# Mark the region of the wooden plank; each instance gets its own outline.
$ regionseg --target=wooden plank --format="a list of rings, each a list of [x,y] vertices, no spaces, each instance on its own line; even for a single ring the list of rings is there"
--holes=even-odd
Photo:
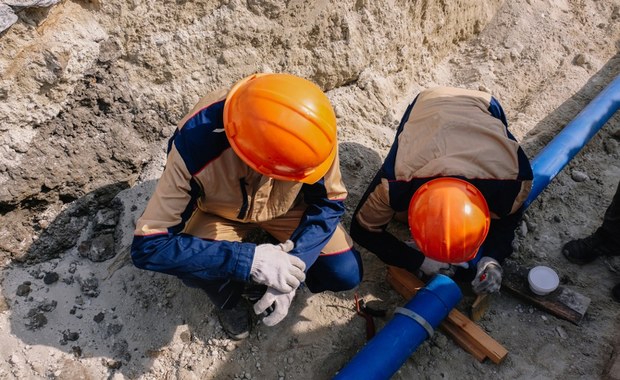
[[[453,309],[439,326],[459,345],[479,360],[483,360],[487,357],[495,363],[499,363],[503,361],[507,355],[508,351],[500,344],[492,338],[477,325],[458,310]],[[388,281],[394,288],[398,292],[404,297],[408,299],[414,296],[419,289],[424,286],[424,282],[406,270],[388,265],[387,277]],[[481,352],[484,356],[481,358]]]
[[[450,337],[462,348],[473,356],[477,360],[482,363],[487,357],[484,351],[474,342],[455,325],[449,321],[445,319],[440,325],[441,330],[443,331]]]
[[[479,349],[483,351],[490,360],[497,364],[501,363],[509,352],[500,344],[491,337],[475,323],[468,318],[462,313],[455,309],[453,309],[446,318],[449,322],[454,324],[469,337],[471,342],[475,344]]]
[[[590,303],[590,298],[585,296],[566,286],[560,285],[556,290],[549,294],[544,296],[540,296],[535,294],[530,290],[527,278],[530,269],[511,262],[503,265],[504,274],[502,284],[502,289],[525,300],[537,307],[557,317],[571,322],[578,325],[583,318]]]

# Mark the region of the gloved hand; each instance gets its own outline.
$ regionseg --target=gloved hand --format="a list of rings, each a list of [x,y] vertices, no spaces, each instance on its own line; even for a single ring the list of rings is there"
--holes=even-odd
[[[431,276],[443,270],[445,271],[450,269],[450,264],[441,262],[425,257],[419,269],[421,271],[427,276]]]
[[[419,270],[427,276],[431,276],[438,273],[451,277],[454,275],[458,267],[468,268],[468,263],[456,263],[452,264],[440,262],[429,258],[425,257],[423,262],[420,267]]]
[[[253,307],[255,314],[259,315],[271,308],[273,309],[269,314],[262,319],[263,323],[268,326],[273,326],[280,322],[287,314],[290,306],[295,295],[296,289],[289,292],[281,292],[272,288],[268,288],[268,289],[261,299],[255,303]]]
[[[262,244],[257,246],[254,253],[254,258],[251,266],[250,273],[252,280],[260,284],[266,285],[279,291],[285,293],[290,292],[298,287],[305,279],[305,263],[300,259],[287,253],[294,248],[294,243],[288,239],[286,242],[278,245],[266,244]]]
[[[476,276],[472,282],[472,289],[477,294],[492,293],[500,291],[503,271],[501,266],[498,261],[490,257],[482,257],[477,265],[477,271]]]

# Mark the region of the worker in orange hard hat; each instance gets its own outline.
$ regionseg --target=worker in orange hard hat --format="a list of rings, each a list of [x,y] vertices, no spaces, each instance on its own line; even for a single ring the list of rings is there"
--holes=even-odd
[[[515,230],[520,222],[523,210],[522,205],[530,191],[533,175],[529,160],[509,130],[502,107],[495,98],[485,92],[445,87],[439,87],[422,91],[407,109],[397,130],[394,143],[382,166],[364,194],[352,218],[351,235],[356,242],[375,254],[387,264],[404,268],[413,273],[429,276],[438,273],[448,274],[459,280],[471,281],[473,290],[478,294],[496,292],[500,288],[502,276],[501,262],[511,254]],[[385,229],[392,220],[408,222],[412,240],[399,239]]]
[[[228,90],[217,91],[203,98],[180,122],[168,145],[167,163],[153,195],[136,226],[132,248],[132,260],[137,267],[174,275],[190,286],[203,289],[217,307],[217,315],[225,331],[235,340],[249,336],[251,321],[250,305],[266,325],[276,325],[286,316],[297,289],[304,282],[311,292],[348,290],[358,285],[362,276],[361,260],[349,236],[340,224],[347,192],[342,181],[338,162],[336,118],[329,100],[319,87],[305,79],[290,74],[256,74],[243,79]],[[258,244],[242,241],[257,227],[267,232],[273,242]]]
[[[482,193],[473,185],[461,179],[448,177],[441,177],[429,181],[418,188],[411,199],[408,210],[408,221],[412,236],[416,245],[425,256],[434,260],[445,263],[460,263],[472,260],[485,239],[489,230],[490,218],[488,206]]]

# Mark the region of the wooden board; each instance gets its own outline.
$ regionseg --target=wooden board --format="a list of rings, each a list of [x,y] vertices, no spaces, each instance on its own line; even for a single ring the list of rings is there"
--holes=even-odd
[[[481,362],[488,358],[496,364],[501,363],[509,352],[500,344],[487,334],[476,324],[459,311],[453,308],[448,315],[445,320],[441,322],[440,328],[460,346]],[[388,266],[387,279],[394,289],[407,299],[411,298],[426,284],[418,278],[404,269]]]
[[[502,284],[502,289],[523,299],[543,310],[557,317],[571,322],[578,325],[584,316],[590,303],[590,299],[567,286],[561,285],[554,291],[548,295],[542,296],[536,295],[530,290],[527,278],[529,268],[524,267],[511,262],[503,265],[504,274]]]

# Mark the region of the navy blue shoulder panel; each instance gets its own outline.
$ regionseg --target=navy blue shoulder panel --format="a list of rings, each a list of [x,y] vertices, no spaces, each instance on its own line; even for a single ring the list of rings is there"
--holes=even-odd
[[[230,145],[224,131],[223,118],[223,114],[224,100],[210,105],[202,109],[189,119],[180,130],[175,131],[173,143],[183,159],[190,173],[194,175],[198,172],[208,163],[222,154]]]
[[[526,180],[533,180],[533,174],[529,159],[521,147],[519,147],[517,152],[518,158],[519,171],[517,179],[521,181]],[[502,121],[506,129],[507,136],[513,141],[517,141],[508,128],[507,120],[504,112],[499,102],[493,97],[491,97],[489,112],[495,117]]]
[[[388,180],[395,180],[395,162],[396,156],[398,149],[398,138],[404,127],[409,118],[411,111],[417,100],[417,95],[414,100],[407,108],[401,120],[395,136],[394,142],[383,164],[382,169],[386,176]]]
[[[493,97],[491,97],[490,104],[488,109],[492,116],[493,116],[501,121],[507,129],[508,124],[506,116],[505,115],[504,111],[499,102]],[[509,133],[510,138],[514,140],[514,137]]]

